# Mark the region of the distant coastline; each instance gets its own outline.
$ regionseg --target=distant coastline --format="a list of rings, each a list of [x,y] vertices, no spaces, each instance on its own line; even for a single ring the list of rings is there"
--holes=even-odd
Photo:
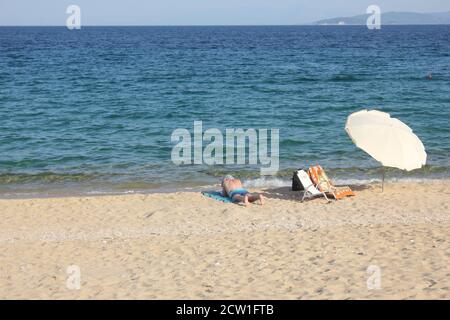
[[[450,12],[426,13],[404,12],[387,12],[382,14],[381,18],[383,25],[450,25]],[[369,14],[363,14],[349,17],[339,17],[324,19],[314,22],[310,25],[365,25]]]

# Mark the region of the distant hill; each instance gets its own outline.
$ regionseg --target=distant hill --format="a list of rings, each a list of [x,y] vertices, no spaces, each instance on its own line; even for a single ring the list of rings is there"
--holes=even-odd
[[[381,13],[381,25],[407,25],[430,24],[450,24],[450,10],[449,12],[431,13],[396,12],[391,12]],[[365,25],[369,14],[360,15],[349,17],[340,17],[320,20],[312,24],[317,25]]]

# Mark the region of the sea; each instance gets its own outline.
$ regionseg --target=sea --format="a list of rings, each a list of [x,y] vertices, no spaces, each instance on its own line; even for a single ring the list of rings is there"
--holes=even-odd
[[[390,168],[386,172],[387,181],[450,179],[450,25],[423,26],[384,26],[379,30],[370,30],[363,26],[204,26],[138,27],[83,27],[79,30],[69,30],[64,27],[0,27],[0,197],[13,197],[179,191],[216,187],[223,175],[230,174],[242,179],[249,188],[289,186],[294,169],[320,164],[337,183],[357,184],[376,183],[381,180],[382,166],[354,145],[344,129],[346,120],[351,113],[363,109],[374,109],[386,112],[407,124],[422,141],[427,153],[427,163],[423,168],[408,172]],[[225,136],[226,129],[279,129],[279,170],[273,175],[261,176],[261,164],[238,164],[174,163],[172,153],[176,144],[172,138],[174,131],[180,129],[190,133],[194,142],[194,121],[201,121],[203,130],[214,129]]]

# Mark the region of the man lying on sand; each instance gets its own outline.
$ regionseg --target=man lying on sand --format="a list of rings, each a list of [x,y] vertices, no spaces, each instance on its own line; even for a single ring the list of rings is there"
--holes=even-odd
[[[260,200],[261,205],[265,204],[264,203],[264,197],[260,194],[250,194],[249,191],[243,188],[241,181],[237,179],[230,175],[226,175],[222,180],[222,195],[228,197],[236,202],[243,202],[246,207],[250,202],[254,202]]]

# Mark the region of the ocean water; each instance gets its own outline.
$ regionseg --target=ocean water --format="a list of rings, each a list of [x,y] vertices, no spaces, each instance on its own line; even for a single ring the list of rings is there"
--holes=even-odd
[[[62,27],[0,27],[0,195],[125,192],[183,189],[216,183],[221,175],[230,172],[246,180],[249,186],[287,185],[293,169],[319,163],[338,181],[358,183],[380,178],[380,165],[352,144],[344,129],[346,118],[350,113],[366,108],[385,111],[407,123],[424,143],[428,156],[426,167],[408,173],[390,169],[387,176],[392,179],[449,179],[450,157],[450,26],[386,26],[376,31],[361,27],[264,26],[260,27],[84,27],[80,30],[70,31]],[[194,121],[203,121],[203,129],[248,128],[278,128],[280,132],[280,171],[276,177],[260,178],[258,165],[174,165],[171,160],[171,133],[179,127],[193,131]],[[433,80],[424,79],[431,71]]]

